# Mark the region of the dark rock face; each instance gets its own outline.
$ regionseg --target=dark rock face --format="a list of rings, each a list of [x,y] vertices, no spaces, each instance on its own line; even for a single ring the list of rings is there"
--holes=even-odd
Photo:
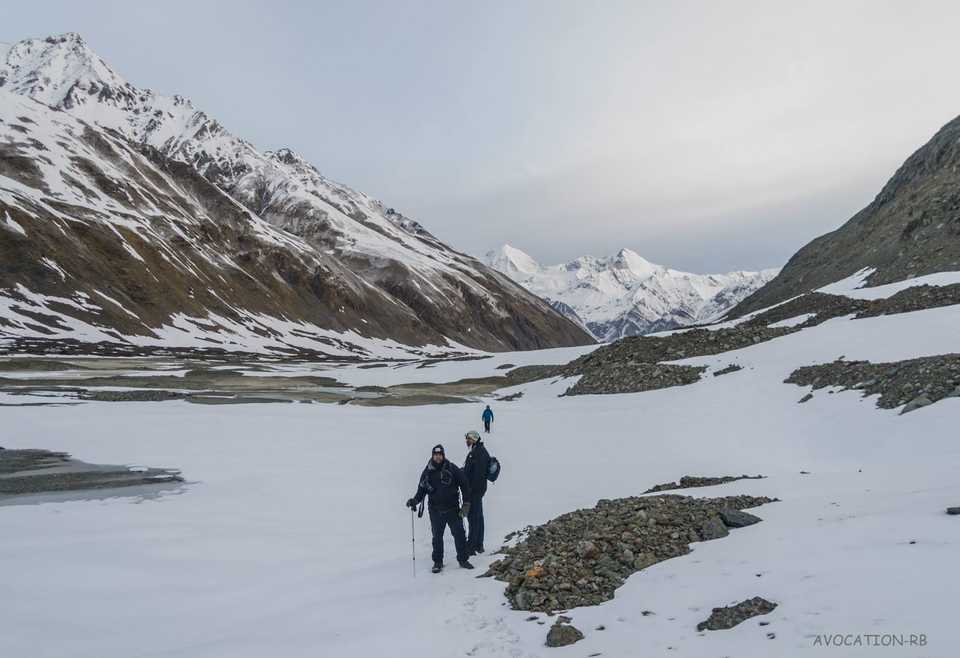
[[[713,608],[710,617],[697,625],[697,631],[712,630],[724,630],[732,628],[746,620],[753,617],[768,614],[776,608],[777,604],[766,600],[761,597],[756,597],[743,601],[733,606]]]
[[[545,645],[548,647],[558,647],[571,645],[585,638],[583,633],[573,626],[559,621],[549,629],[546,639]]]
[[[872,286],[940,271],[960,270],[960,126],[960,117],[949,122],[927,143],[906,160],[871,203],[838,229],[814,240],[798,251],[772,281],[739,304],[730,315],[734,317],[774,304],[849,276],[864,268],[877,268],[867,281]]]
[[[944,398],[960,396],[960,354],[948,354],[887,363],[873,363],[866,361],[849,361],[839,360],[831,363],[803,367],[794,371],[784,382],[813,387],[814,391],[827,386],[836,386],[863,391],[864,396],[879,394],[877,407],[891,409],[905,405],[902,414],[934,403]]]
[[[597,604],[613,598],[615,590],[632,574],[661,561],[689,553],[689,543],[723,537],[729,532],[719,512],[758,506],[773,501],[767,497],[736,496],[708,499],[671,495],[600,500],[595,507],[565,514],[541,526],[520,531],[526,537],[514,546],[500,549],[504,557],[491,564],[486,574],[508,583],[505,593],[513,609],[536,611],[550,611]]]
[[[960,515],[960,507],[950,507],[946,509],[946,513],[949,515]]]

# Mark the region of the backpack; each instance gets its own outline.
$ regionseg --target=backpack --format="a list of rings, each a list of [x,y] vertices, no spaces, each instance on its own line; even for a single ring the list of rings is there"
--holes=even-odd
[[[495,482],[499,477],[501,470],[501,466],[499,461],[495,456],[490,456],[486,477],[489,482]]]

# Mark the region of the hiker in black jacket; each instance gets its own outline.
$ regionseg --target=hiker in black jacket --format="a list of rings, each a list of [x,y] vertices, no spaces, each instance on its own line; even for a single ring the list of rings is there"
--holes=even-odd
[[[443,535],[448,524],[454,538],[458,563],[462,568],[473,569],[473,565],[468,561],[469,555],[462,518],[469,515],[471,507],[469,485],[463,471],[453,463],[446,460],[443,446],[439,444],[433,447],[431,458],[422,472],[417,491],[414,497],[409,499],[406,505],[413,510],[426,496],[432,532],[432,546],[433,572],[437,573],[443,568]],[[461,506],[461,492],[463,501]]]
[[[487,476],[490,464],[490,456],[481,440],[479,433],[475,431],[466,432],[465,439],[469,451],[465,461],[463,470],[470,488],[471,495],[468,519],[469,533],[467,541],[468,552],[472,555],[484,553],[483,541],[484,535],[483,498],[487,489]]]

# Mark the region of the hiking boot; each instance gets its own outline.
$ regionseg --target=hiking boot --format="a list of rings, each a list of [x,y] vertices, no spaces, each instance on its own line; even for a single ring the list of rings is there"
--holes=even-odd
[[[459,561],[459,565],[461,568],[468,569],[474,569],[474,566],[467,560],[462,560],[464,561]]]
[[[443,566],[442,562],[435,562],[433,565],[432,570],[431,568],[432,573],[438,573],[442,571]]]
[[[475,554],[482,554],[486,551],[485,550],[482,546],[479,547],[475,549]]]

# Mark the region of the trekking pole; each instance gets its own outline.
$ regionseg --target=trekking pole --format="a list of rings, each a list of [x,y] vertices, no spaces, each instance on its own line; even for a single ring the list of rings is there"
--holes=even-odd
[[[414,514],[414,510],[415,509],[411,508],[411,524],[412,546],[412,557],[413,573],[414,579],[416,576],[415,553],[415,535]]]

